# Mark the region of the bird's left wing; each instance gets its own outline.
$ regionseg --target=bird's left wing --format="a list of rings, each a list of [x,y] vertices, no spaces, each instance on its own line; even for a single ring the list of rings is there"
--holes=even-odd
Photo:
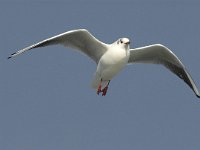
[[[155,45],[151,45],[130,50],[130,54],[129,63],[144,63],[157,64],[161,64],[163,65],[178,76],[180,78],[184,80],[190,87],[193,90],[196,95],[196,96],[200,98],[200,95],[198,90],[192,78],[188,72],[183,64],[173,52],[166,47],[160,44],[153,44]]]
[[[107,50],[108,45],[104,43],[95,38],[93,35],[86,30],[84,29],[80,29],[76,30],[73,30],[57,35],[32,45],[18,51],[12,54],[7,58],[11,58],[25,52],[34,48],[44,47],[45,46],[59,44],[63,45],[67,47],[73,48],[78,50],[85,54],[95,61],[97,64],[101,57]]]

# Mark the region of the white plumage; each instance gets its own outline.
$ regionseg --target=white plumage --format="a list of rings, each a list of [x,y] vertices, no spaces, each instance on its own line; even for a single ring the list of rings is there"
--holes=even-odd
[[[95,73],[95,77],[92,83],[93,88],[97,89],[97,94],[102,92],[102,96],[106,95],[107,90],[111,79],[123,69],[126,64],[143,63],[161,64],[163,65],[179,77],[185,81],[194,92],[196,96],[200,98],[199,92],[193,80],[187,71],[185,67],[178,57],[170,50],[166,47],[160,44],[156,44],[138,48],[130,49],[130,42],[128,38],[120,38],[115,42],[111,44],[106,44],[102,42],[97,39],[90,33],[84,29],[79,29],[77,30],[73,30],[60,34],[37,43],[18,51],[12,54],[7,58],[11,58],[31,49],[36,48],[47,46],[49,45],[60,44],[64,46],[79,50],[84,54],[91,58],[97,64],[97,68]]]

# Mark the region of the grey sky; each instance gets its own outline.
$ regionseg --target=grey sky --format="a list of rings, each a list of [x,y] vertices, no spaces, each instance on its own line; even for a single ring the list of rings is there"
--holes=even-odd
[[[70,49],[66,49],[61,46],[55,46],[36,49],[10,60],[6,59],[10,54],[29,45],[49,37],[72,29],[85,28],[101,41],[111,43],[120,37],[128,37],[131,41],[131,47],[138,47],[158,43],[163,44],[172,50],[182,61],[192,76],[196,84],[200,89],[200,78],[199,63],[200,50],[199,46],[200,36],[200,23],[199,19],[200,1],[159,1],[155,0],[129,1],[108,1],[104,2],[86,1],[43,1],[22,1],[0,1],[0,16],[1,20],[0,37],[1,41],[0,48],[0,66],[1,70],[0,81],[0,149],[5,150],[55,150],[103,150],[134,150],[141,150],[145,149],[152,150],[158,149],[167,150],[200,150],[200,144],[200,102],[189,87],[182,81],[163,67],[155,65],[129,65],[117,76],[112,80],[106,97],[98,96],[89,86],[96,67],[92,60]]]

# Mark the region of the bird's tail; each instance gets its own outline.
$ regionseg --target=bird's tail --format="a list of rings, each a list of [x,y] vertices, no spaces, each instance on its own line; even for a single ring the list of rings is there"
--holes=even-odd
[[[96,72],[94,75],[93,79],[91,83],[91,87],[94,89],[97,89],[99,84],[101,80],[101,79],[100,75]]]
[[[96,72],[94,75],[94,77],[91,83],[91,86],[94,90],[95,88],[96,90],[101,82],[101,87],[102,89],[106,87],[107,86],[109,81],[107,80],[100,81],[102,80],[100,79],[102,79],[100,75]]]

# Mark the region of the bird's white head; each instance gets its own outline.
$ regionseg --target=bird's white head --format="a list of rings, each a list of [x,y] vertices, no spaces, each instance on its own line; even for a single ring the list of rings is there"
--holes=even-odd
[[[127,38],[121,38],[116,41],[117,45],[124,47],[125,49],[129,49],[130,44],[130,40]]]

